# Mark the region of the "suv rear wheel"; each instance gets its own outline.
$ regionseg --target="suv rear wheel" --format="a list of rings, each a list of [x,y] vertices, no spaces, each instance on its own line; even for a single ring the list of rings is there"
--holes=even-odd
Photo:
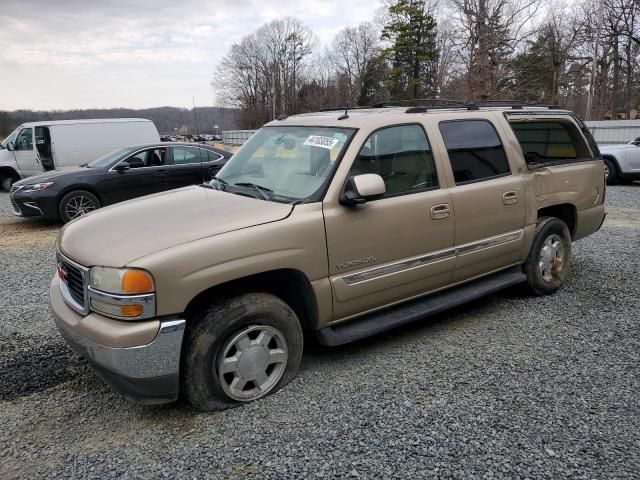
[[[193,325],[188,331],[185,340],[181,379],[182,383],[181,391],[187,401],[196,409],[202,411],[222,410],[261,398],[280,389],[294,378],[300,363],[303,347],[303,337],[301,325],[296,315],[288,305],[275,296],[262,293],[252,293],[215,303],[192,319]]]
[[[536,228],[533,243],[528,258],[524,265],[524,270],[527,276],[527,283],[530,291],[537,295],[543,295],[553,293],[562,286],[568,273],[571,259],[571,237],[567,225],[560,219],[553,217],[544,217],[539,220]]]

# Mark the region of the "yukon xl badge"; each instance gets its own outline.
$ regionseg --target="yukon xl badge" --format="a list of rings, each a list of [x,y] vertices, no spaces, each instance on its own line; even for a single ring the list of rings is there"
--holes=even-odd
[[[376,261],[376,257],[372,256],[368,256],[370,257],[366,257],[352,260],[340,263],[336,265],[338,269],[342,270],[347,268],[374,262]]]

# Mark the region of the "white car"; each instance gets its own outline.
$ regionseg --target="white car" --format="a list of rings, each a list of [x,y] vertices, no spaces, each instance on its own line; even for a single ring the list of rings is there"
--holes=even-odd
[[[136,118],[114,118],[31,122],[20,125],[0,144],[0,184],[7,191],[15,181],[52,170],[73,167],[90,162],[114,150],[133,145],[159,142],[159,133],[151,120]]]
[[[604,145],[599,147],[605,163],[605,173],[607,180],[607,184],[613,184],[619,182],[626,182],[636,180],[640,180],[640,136],[634,140],[626,144]]]

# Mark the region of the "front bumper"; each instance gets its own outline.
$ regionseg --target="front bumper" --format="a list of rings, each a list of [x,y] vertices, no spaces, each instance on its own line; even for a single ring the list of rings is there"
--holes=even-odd
[[[22,193],[21,191],[12,189],[10,195],[10,199],[14,215],[25,217],[43,217],[50,220],[58,220],[57,202],[55,194],[51,195],[52,192],[42,192]]]
[[[51,308],[59,331],[68,344],[89,361],[102,379],[128,398],[139,403],[152,404],[171,402],[177,400],[179,389],[179,372],[181,347],[186,323],[184,319],[152,320],[135,322],[112,320],[96,314],[90,314],[84,317],[67,306],[60,292],[59,280],[55,276],[50,289]],[[99,341],[96,337],[101,337],[104,341]]]

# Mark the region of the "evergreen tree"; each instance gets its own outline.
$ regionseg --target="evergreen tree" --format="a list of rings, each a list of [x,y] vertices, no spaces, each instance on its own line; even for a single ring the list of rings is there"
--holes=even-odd
[[[436,20],[428,10],[424,0],[395,0],[388,6],[389,21],[383,28],[381,38],[390,42],[390,46],[383,51],[382,55],[391,62],[392,67],[389,76],[389,89],[393,99],[412,99],[432,96],[438,93],[434,91],[434,79],[439,54],[436,42]]]

